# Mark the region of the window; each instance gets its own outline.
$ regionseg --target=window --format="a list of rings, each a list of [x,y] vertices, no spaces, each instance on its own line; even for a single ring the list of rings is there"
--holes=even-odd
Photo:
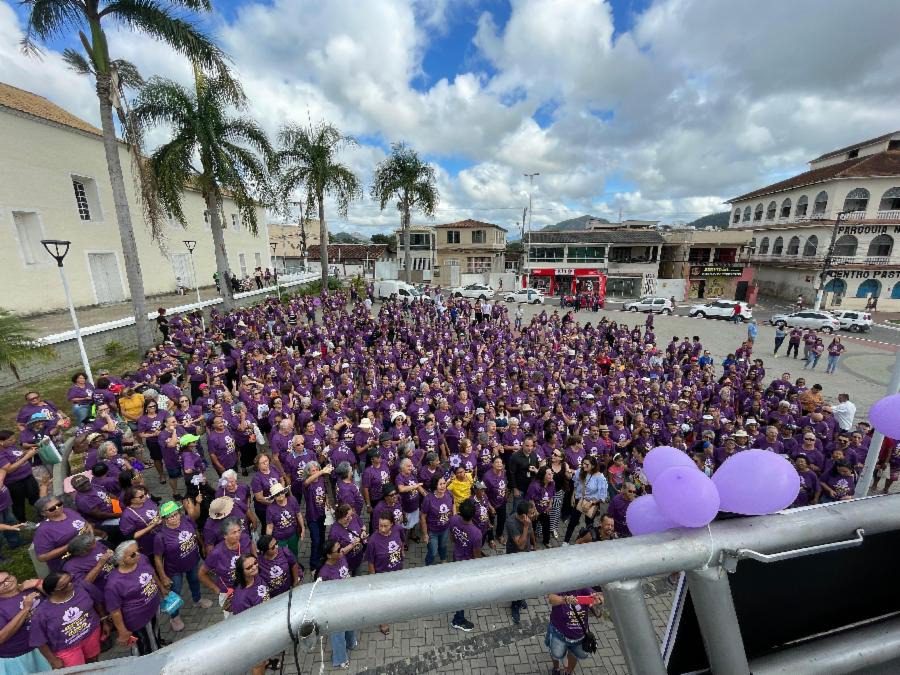
[[[855,149],[848,152],[847,157],[849,159],[857,158],[859,155],[859,149]]]
[[[763,206],[760,202],[756,207],[754,211],[754,215],[753,220],[758,221],[762,220],[763,214]]]
[[[246,257],[244,253],[239,253],[239,265],[241,277],[243,277],[247,275]]]
[[[255,266],[258,267],[262,267],[262,260],[261,255],[258,251],[254,254],[255,260]]]
[[[534,261],[547,262],[561,262],[564,258],[564,251],[563,247],[536,247],[532,246],[530,249],[530,259]]]
[[[692,263],[707,263],[710,259],[711,248],[690,248],[688,255],[688,261]]]
[[[843,209],[844,211],[857,212],[862,212],[866,211],[870,194],[868,190],[864,188],[856,188],[848,193],[845,199]]]
[[[102,221],[102,216],[99,203],[99,196],[96,183],[93,179],[74,175],[71,177],[76,205],[80,220],[85,221]]]
[[[505,233],[497,229],[496,234],[496,238],[495,240],[497,244],[501,244],[501,245],[505,244]]]
[[[735,263],[737,256],[737,248],[717,248],[714,252],[714,256],[713,261],[716,263]]]
[[[231,213],[231,226],[234,231],[240,231],[240,221],[237,213]]]
[[[842,279],[832,279],[825,285],[824,290],[826,293],[830,293],[842,296],[846,294],[846,282]]]
[[[764,255],[768,254],[769,250],[770,242],[768,237],[764,237],[761,242],[759,250],[759,255]]]
[[[803,257],[814,257],[816,254],[818,246],[818,240],[817,236],[813,235],[806,240],[803,249]]]
[[[827,192],[821,191],[816,197],[814,203],[813,216],[820,216],[825,214],[828,202],[828,197]]]
[[[490,272],[492,267],[492,256],[476,256],[467,258],[467,273],[479,273]]]
[[[772,255],[781,255],[783,252],[783,238],[779,236],[774,241],[772,249]]]
[[[33,265],[43,262],[50,262],[50,256],[46,254],[42,255],[43,247],[40,242],[43,237],[41,225],[37,213],[29,212],[13,211],[12,216],[16,235],[25,265]]]
[[[786,198],[782,203],[780,209],[779,218],[787,218],[790,216],[791,208],[791,198]]]
[[[210,215],[208,210],[204,210],[203,214],[204,224],[204,229],[210,229]]]
[[[181,227],[181,226],[177,219],[172,215],[166,212],[166,218],[168,225],[170,229],[177,229]]]
[[[808,197],[804,195],[799,198],[797,203],[795,215],[797,217],[804,217],[807,215],[808,207]]]
[[[751,213],[751,208],[749,205],[744,208],[743,213],[742,222],[746,222],[750,221]]]
[[[413,270],[423,271],[431,269],[431,259],[423,257],[413,257],[412,260],[413,266]],[[401,260],[401,268],[403,264]]]
[[[879,206],[879,211],[885,211],[900,210],[900,187],[893,187],[885,192],[882,197]]]
[[[867,256],[887,257],[891,256],[894,241],[890,235],[882,234],[872,239],[868,248]]]
[[[800,241],[799,237],[795,236],[789,240],[787,251],[787,255],[798,255],[799,251]]]
[[[858,242],[857,238],[852,235],[844,235],[836,240],[833,250],[833,255],[841,257],[852,257],[857,254]]]
[[[76,201],[76,203],[81,220],[87,221],[91,221],[90,209],[84,185],[82,182],[73,179],[73,185]]]
[[[486,243],[486,238],[484,230],[473,230],[471,234],[471,240],[473,244],[482,244]]]
[[[631,251],[631,247],[617,247],[615,248],[610,248],[609,257],[610,262],[621,263],[627,263],[632,261]]]
[[[447,244],[460,244],[460,231],[454,230],[449,230],[446,232],[447,238]]]
[[[732,223],[738,223],[740,220],[741,212],[740,208],[736,209],[735,210],[733,217]]]
[[[868,279],[860,284],[856,293],[856,298],[865,298],[872,297],[877,298],[880,296],[881,288],[881,282],[876,279]]]
[[[601,262],[605,260],[606,249],[605,246],[582,246],[584,247],[569,246],[567,253],[567,262]]]
[[[776,213],[777,209],[776,202],[773,200],[768,204],[766,212],[766,220],[774,220]]]

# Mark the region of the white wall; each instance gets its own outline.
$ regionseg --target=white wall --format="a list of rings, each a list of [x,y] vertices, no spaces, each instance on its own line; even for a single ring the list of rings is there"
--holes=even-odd
[[[685,300],[686,296],[687,283],[683,278],[679,279],[668,279],[656,278],[656,295],[662,297],[668,298],[674,296],[675,300],[679,302]]]

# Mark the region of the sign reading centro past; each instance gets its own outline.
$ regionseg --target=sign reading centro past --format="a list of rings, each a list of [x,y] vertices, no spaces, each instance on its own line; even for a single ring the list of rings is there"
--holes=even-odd
[[[709,265],[692,265],[690,268],[690,275],[692,278],[697,277],[734,277],[741,276],[743,272],[743,267],[739,265],[718,265],[713,264]]]

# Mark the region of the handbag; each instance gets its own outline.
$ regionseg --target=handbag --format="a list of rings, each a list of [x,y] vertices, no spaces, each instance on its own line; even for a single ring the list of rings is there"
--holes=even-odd
[[[584,633],[584,635],[581,641],[581,648],[587,653],[595,653],[597,649],[597,643],[596,638],[589,630],[577,611],[573,611]]]
[[[45,437],[39,442],[38,449],[38,454],[44,464],[48,465],[61,463],[62,457],[53,441],[49,437]]]
[[[598,505],[582,498],[578,500],[575,506],[576,510],[590,519],[595,519]]]

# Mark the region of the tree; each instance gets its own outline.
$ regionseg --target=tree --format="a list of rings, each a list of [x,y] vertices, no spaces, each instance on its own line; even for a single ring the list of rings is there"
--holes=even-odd
[[[115,63],[110,57],[104,26],[115,25],[148,35],[162,41],[174,51],[210,67],[221,67],[223,60],[222,54],[212,41],[188,20],[176,15],[172,10],[185,8],[196,11],[210,11],[210,0],[21,0],[29,13],[26,34],[22,44],[25,51],[38,52],[36,40],[43,41],[76,33],[85,51],[84,63],[94,75],[99,105],[104,147],[123,255],[136,323],[138,348],[142,352],[153,344],[153,330],[147,319],[146,301],[140,263],[120,158],[113,116],[113,102],[120,104]]]
[[[396,253],[396,241],[394,236],[382,234],[373,234],[370,239],[372,244],[381,245],[385,245],[390,253]]]
[[[315,126],[284,125],[279,134],[279,148],[275,163],[278,173],[278,186],[276,193],[281,195],[280,201],[287,201],[287,196],[299,189],[305,190],[307,213],[313,208],[317,208],[320,228],[320,255],[322,270],[322,289],[328,289],[328,229],[325,214],[325,197],[329,196],[335,199],[340,215],[346,216],[351,202],[360,197],[362,193],[359,181],[352,170],[338,161],[337,156],[343,148],[357,144],[354,138],[344,135],[331,124],[322,122]]]
[[[434,167],[421,160],[415,150],[402,143],[394,143],[392,147],[391,155],[377,166],[371,188],[371,196],[378,201],[382,211],[392,199],[397,199],[397,207],[401,214],[401,228],[404,252],[405,281],[409,282],[411,278],[410,230],[410,215],[413,208],[422,211],[427,217],[432,218],[440,198],[436,183]]]
[[[150,170],[156,183],[158,196],[166,211],[179,222],[186,226],[182,205],[183,190],[192,188],[201,191],[209,216],[217,269],[220,278],[224,310],[231,311],[234,306],[231,285],[225,280],[230,279],[221,208],[223,196],[227,195],[237,206],[243,225],[255,234],[258,228],[255,193],[268,183],[267,165],[274,160],[274,152],[263,130],[252,119],[228,116],[229,106],[241,110],[247,103],[240,85],[225,71],[209,77],[195,66],[195,89],[191,91],[174,82],[160,78],[152,78],[139,94],[131,114],[141,128],[167,123],[173,130],[173,139],[156,150],[150,158]],[[194,166],[195,158],[199,158],[199,169]]]
[[[18,366],[34,360],[50,360],[56,355],[51,347],[37,343],[25,322],[19,317],[6,310],[0,309],[0,367],[8,367],[19,380]]]

